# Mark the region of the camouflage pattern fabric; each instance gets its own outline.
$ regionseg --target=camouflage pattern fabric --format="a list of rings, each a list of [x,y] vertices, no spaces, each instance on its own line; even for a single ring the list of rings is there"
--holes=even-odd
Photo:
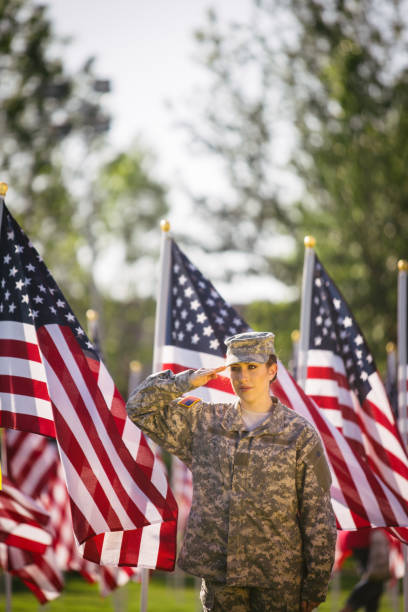
[[[191,390],[190,378],[193,369],[176,375],[168,370],[148,377],[132,394],[127,404],[128,416],[158,444],[184,461],[193,473],[193,500],[178,564],[182,569],[211,583],[223,584],[229,587],[256,587],[270,590],[286,610],[299,610],[300,600],[320,602],[325,599],[333,561],[336,536],[335,520],[329,496],[330,475],[318,434],[309,422],[274,398],[270,416],[251,432],[246,431],[241,416],[240,403],[210,404],[200,400],[187,407],[180,396]]]
[[[274,339],[274,334],[270,332],[244,332],[224,339],[227,347],[226,358],[226,365],[231,365],[235,363],[266,363],[270,355],[275,354]]]
[[[261,589],[254,587],[230,587],[206,581],[203,578],[200,593],[200,598],[204,612],[248,612],[252,611],[257,612],[287,612],[288,608],[276,595],[274,589]]]

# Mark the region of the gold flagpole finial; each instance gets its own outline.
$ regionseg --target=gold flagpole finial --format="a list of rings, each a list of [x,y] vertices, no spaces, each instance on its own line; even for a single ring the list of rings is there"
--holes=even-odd
[[[386,347],[385,346],[387,354],[391,353],[396,350],[396,346],[394,342],[390,341],[391,342],[387,342]]]
[[[136,360],[132,360],[129,364],[129,368],[131,372],[137,373],[141,372],[142,368],[142,365],[140,361]]]
[[[160,223],[160,227],[163,232],[169,232],[170,230],[170,223],[168,220],[162,219]]]
[[[300,334],[299,330],[296,329],[291,332],[291,338],[292,342],[296,342],[299,341],[300,335]]]
[[[4,182],[0,182],[0,197],[4,197],[6,194],[8,190],[8,184]]]
[[[307,248],[314,248],[316,243],[316,241],[314,237],[308,235],[304,237],[304,246]]]
[[[402,259],[398,261],[398,270],[401,271],[408,271],[408,261]]]
[[[88,321],[92,322],[98,320],[99,317],[98,312],[92,309],[88,309],[86,312],[86,316],[88,320]]]

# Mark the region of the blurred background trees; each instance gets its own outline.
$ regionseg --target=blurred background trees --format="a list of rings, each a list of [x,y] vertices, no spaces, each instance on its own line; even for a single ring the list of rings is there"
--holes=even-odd
[[[385,344],[396,336],[396,261],[406,256],[405,237],[408,227],[408,183],[405,176],[408,151],[408,4],[406,0],[252,0],[251,18],[244,23],[225,23],[212,9],[196,35],[196,53],[207,74],[207,91],[189,103],[197,118],[189,126],[193,154],[206,153],[221,167],[227,189],[214,195],[191,193],[204,230],[197,239],[203,247],[223,254],[223,265],[239,254],[248,274],[271,275],[299,292],[305,233],[316,236],[318,254],[349,302],[380,364],[385,361]],[[155,156],[137,141],[128,151],[112,151],[108,136],[113,119],[108,109],[110,80],[97,74],[93,58],[85,58],[81,69],[73,74],[65,66],[62,42],[56,37],[45,8],[30,0],[0,0],[0,125],[2,136],[0,151],[1,179],[9,182],[9,207],[35,243],[85,327],[85,311],[90,307],[99,310],[104,356],[119,388],[126,395],[129,360],[140,359],[148,371],[151,361],[154,310],[155,270],[159,246],[158,220],[169,211],[167,188],[157,178]],[[277,345],[282,360],[288,361],[292,352],[290,334],[299,322],[299,300],[285,302],[278,290],[271,300],[238,305],[242,315],[257,329],[268,328],[278,332]],[[225,276],[233,282],[232,270],[225,267]]]
[[[406,236],[408,228],[408,183],[406,179],[408,148],[408,39],[407,2],[332,0],[254,0],[251,22],[226,24],[218,20],[215,10],[210,11],[206,22],[196,34],[199,58],[207,69],[210,85],[207,98],[201,104],[201,122],[190,126],[191,137],[198,147],[217,158],[227,174],[231,190],[226,198],[209,198],[204,194],[196,194],[196,204],[217,236],[219,250],[247,251],[249,265],[254,253],[263,254],[265,269],[286,283],[300,285],[303,255],[303,236],[310,233],[317,238],[317,251],[326,267],[345,295],[379,361],[385,361],[385,344],[396,336],[396,262],[406,255]],[[299,305],[290,304],[287,308],[291,315]],[[265,307],[260,306],[259,319],[266,322],[262,317]],[[272,317],[268,327],[275,325]]]
[[[10,209],[41,253],[86,330],[87,324],[85,313],[90,307],[99,311],[104,358],[120,390],[126,396],[130,359],[141,359],[149,369],[151,361],[154,303],[150,295],[154,280],[154,266],[158,253],[158,221],[167,211],[166,188],[154,178],[154,158],[137,144],[128,151],[112,152],[106,142],[112,120],[104,102],[111,88],[110,80],[96,75],[93,58],[85,58],[79,73],[71,74],[64,65],[62,43],[55,34],[44,7],[27,0],[0,0],[0,128],[2,136],[0,151],[1,180],[8,182]],[[112,257],[116,265],[107,265]],[[110,267],[110,276],[104,271]]]

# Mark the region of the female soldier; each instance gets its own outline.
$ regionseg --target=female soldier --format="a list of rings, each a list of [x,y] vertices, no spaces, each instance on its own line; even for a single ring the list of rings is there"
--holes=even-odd
[[[270,395],[270,383],[276,377],[277,367],[273,334],[268,332],[247,332],[226,339],[227,351],[225,366],[214,369],[188,370],[174,376],[169,370],[151,375],[132,394],[127,404],[129,417],[158,444],[184,461],[193,473],[193,500],[178,564],[183,570],[202,578],[201,599],[204,611],[255,612],[282,610],[308,612],[325,599],[333,561],[336,536],[335,522],[329,492],[331,479],[319,436],[308,421]],[[185,393],[207,383],[228,366],[237,400],[233,403],[211,404],[194,397],[180,397]]]

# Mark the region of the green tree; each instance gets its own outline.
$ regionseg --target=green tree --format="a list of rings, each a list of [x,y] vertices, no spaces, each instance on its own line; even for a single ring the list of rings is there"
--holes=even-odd
[[[13,211],[24,226],[29,229],[44,257],[54,262],[54,274],[78,295],[84,282],[84,273],[75,256],[80,246],[82,237],[77,225],[77,203],[64,179],[67,143],[79,138],[89,140],[90,130],[94,135],[109,127],[109,118],[99,102],[96,92],[105,82],[95,76],[91,61],[86,61],[77,76],[68,73],[58,52],[59,41],[47,16],[46,8],[29,0],[0,0],[0,126],[2,141],[0,153],[1,180],[9,183],[9,195]]]
[[[102,349],[109,368],[124,395],[127,391],[128,362],[138,358],[149,369],[151,361],[153,302],[151,298],[154,276],[153,263],[158,258],[159,220],[167,210],[165,187],[154,178],[153,156],[138,145],[120,153],[110,151],[106,136],[110,126],[110,117],[104,106],[105,96],[110,90],[110,82],[96,75],[93,58],[86,59],[77,74],[70,73],[64,64],[61,46],[44,7],[31,0],[0,0],[0,128],[2,136],[0,151],[1,180],[10,184],[6,200],[10,209],[35,244],[83,325],[87,326],[85,314],[90,307],[99,309],[102,334]]]
[[[408,18],[402,2],[337,0],[254,0],[252,17],[247,24],[222,24],[211,11],[207,22],[197,35],[200,58],[210,74],[210,94],[202,106],[203,125],[192,129],[195,140],[224,162],[232,195],[227,202],[201,197],[196,200],[218,235],[220,249],[242,249],[264,255],[271,273],[285,282],[299,285],[303,254],[303,235],[311,233],[317,238],[317,253],[349,302],[380,362],[384,357],[384,345],[396,335],[396,261],[406,255],[406,233],[408,229],[408,185],[404,171],[408,153],[408,77],[407,46]],[[288,236],[288,248],[281,254],[274,247],[277,236]]]

